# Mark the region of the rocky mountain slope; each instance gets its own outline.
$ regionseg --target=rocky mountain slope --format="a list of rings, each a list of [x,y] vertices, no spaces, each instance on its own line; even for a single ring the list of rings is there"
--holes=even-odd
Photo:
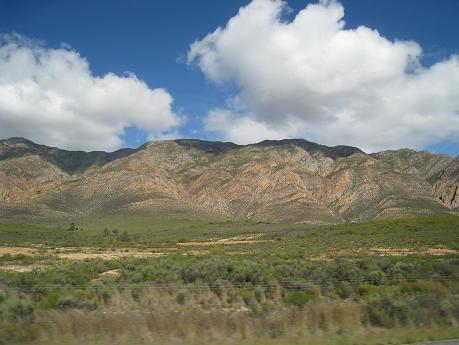
[[[357,148],[346,146],[327,147],[300,139],[269,141],[243,146],[230,143],[184,140],[150,142],[136,149],[124,149],[112,153],[67,151],[36,144],[20,137],[0,141],[0,218],[23,217],[45,217],[108,216],[112,214],[143,215],[167,219],[177,217],[198,217],[298,222],[341,222],[450,212],[458,208],[459,161],[447,156],[409,150],[387,151],[369,155]]]

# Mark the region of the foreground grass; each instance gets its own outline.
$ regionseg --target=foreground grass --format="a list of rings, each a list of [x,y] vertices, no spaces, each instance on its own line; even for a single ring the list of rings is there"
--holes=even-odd
[[[379,257],[363,259],[340,259],[323,262],[294,258],[289,260],[273,257],[244,257],[219,254],[197,257],[172,256],[155,259],[126,259],[111,261],[92,260],[58,265],[48,270],[22,273],[12,272],[0,274],[0,337],[13,344],[75,344],[112,343],[116,344],[183,343],[209,344],[218,342],[255,344],[262,339],[268,344],[330,343],[334,339],[339,343],[345,341],[363,343],[370,342],[374,329],[382,329],[386,331],[443,330],[457,326],[459,318],[458,257]],[[104,275],[115,270],[116,275]]]
[[[264,338],[248,340],[223,340],[213,339],[212,341],[196,340],[191,340],[184,342],[179,340],[171,341],[159,338],[145,339],[141,343],[137,337],[126,337],[122,339],[104,339],[104,337],[96,337],[93,339],[75,340],[77,339],[64,339],[60,338],[56,341],[49,339],[33,343],[37,345],[81,345],[85,344],[98,345],[113,345],[158,344],[171,345],[176,344],[199,345],[297,345],[399,345],[450,339],[459,339],[459,332],[457,327],[442,327],[444,328],[422,329],[403,329],[387,330],[383,329],[359,330],[355,330],[346,334],[341,334],[310,336],[301,337],[297,336],[284,336],[277,339]]]

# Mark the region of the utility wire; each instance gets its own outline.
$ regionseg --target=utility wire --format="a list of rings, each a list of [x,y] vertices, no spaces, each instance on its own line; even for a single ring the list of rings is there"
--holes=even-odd
[[[239,288],[260,288],[273,289],[280,288],[288,290],[301,290],[307,287],[316,286],[336,286],[345,283],[355,284],[362,283],[372,283],[375,285],[389,285],[395,282],[418,280],[421,279],[435,281],[452,281],[459,280],[459,275],[445,275],[439,274],[435,275],[427,274],[414,274],[410,275],[400,275],[377,277],[369,277],[327,280],[290,281],[268,282],[241,282],[219,281],[212,283],[190,283],[186,284],[172,283],[160,283],[156,282],[136,284],[134,283],[105,283],[90,285],[50,284],[39,285],[21,284],[14,285],[4,284],[5,288],[24,291],[57,290],[90,289],[117,288],[118,289],[145,289],[168,290],[178,290],[182,289],[191,290],[207,290]]]

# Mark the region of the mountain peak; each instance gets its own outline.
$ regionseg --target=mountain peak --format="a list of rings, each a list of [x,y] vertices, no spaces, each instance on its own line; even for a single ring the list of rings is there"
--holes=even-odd
[[[279,146],[294,145],[302,148],[307,151],[320,151],[332,158],[335,159],[343,157],[347,157],[351,155],[356,153],[360,153],[365,154],[365,152],[355,147],[343,145],[331,146],[322,145],[299,138],[294,139],[270,140],[265,140],[259,143],[252,145],[261,146]]]
[[[242,146],[229,142],[209,141],[197,139],[177,139],[173,141],[182,146],[189,148],[197,149],[209,153],[218,154],[226,152],[230,150],[239,148]]]
[[[7,139],[1,139],[0,142],[1,143],[17,144],[21,144],[36,145],[35,143],[23,137],[11,137]]]

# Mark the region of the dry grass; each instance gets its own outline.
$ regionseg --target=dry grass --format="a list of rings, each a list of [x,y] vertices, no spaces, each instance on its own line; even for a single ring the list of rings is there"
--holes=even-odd
[[[412,336],[420,332],[413,324],[391,331],[400,333],[398,338],[391,335],[389,330],[376,329],[368,324],[362,305],[350,299],[344,300],[333,300],[320,296],[320,290],[313,300],[302,307],[287,306],[283,302],[285,297],[280,288],[275,286],[251,295],[247,295],[230,285],[221,285],[214,288],[204,288],[196,290],[158,289],[115,289],[110,291],[111,297],[106,303],[100,302],[99,308],[93,311],[74,309],[36,310],[35,319],[31,326],[16,325],[16,332],[24,332],[24,337],[16,344],[69,345],[98,344],[102,345],[155,344],[191,344],[196,345],[213,344],[264,345],[325,344],[341,345],[362,344],[399,344],[421,339]],[[449,329],[448,337],[459,336],[457,323],[454,319],[452,326],[456,326],[455,333]],[[427,340],[429,334],[435,334],[435,323],[423,327],[433,328],[433,333],[425,333],[423,340]],[[108,271],[104,274],[119,274],[115,271]],[[385,340],[378,338],[379,334],[384,334]],[[34,341],[27,342],[28,337]]]
[[[360,319],[360,306],[351,302],[340,302],[338,303],[319,303],[305,309],[287,308],[273,312],[259,313],[255,314],[245,309],[239,311],[215,308],[211,310],[186,308],[182,311],[164,309],[162,302],[153,309],[147,308],[130,310],[124,305],[119,305],[110,310],[91,312],[85,312],[77,310],[65,311],[49,311],[37,313],[36,322],[39,327],[38,343],[55,344],[69,343],[76,344],[98,340],[113,344],[132,342],[136,344],[187,342],[198,343],[202,341],[210,343],[219,340],[234,342],[253,339],[269,339],[278,338],[286,335],[304,338],[329,334],[337,334],[353,332],[363,329]]]
[[[362,324],[360,307],[351,301],[337,303],[319,303],[305,309],[287,308],[274,313],[254,314],[248,311],[220,311],[190,310],[182,311],[138,309],[121,312],[111,311],[84,312],[79,310],[42,312],[37,314],[36,323],[39,333],[33,344],[59,345],[106,344],[115,345],[142,344],[188,344],[199,345],[210,344],[267,345],[331,344],[335,345],[358,344],[400,344],[423,340],[459,337],[459,330],[453,327],[426,329],[413,328],[388,330],[366,327]]]

